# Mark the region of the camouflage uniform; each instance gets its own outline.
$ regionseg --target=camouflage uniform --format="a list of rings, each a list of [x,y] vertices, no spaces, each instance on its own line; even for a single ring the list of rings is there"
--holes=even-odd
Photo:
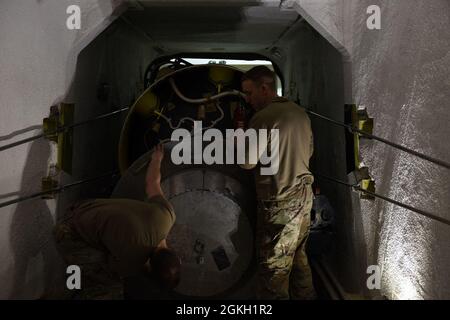
[[[312,206],[313,196],[312,187],[313,177],[308,175],[304,178],[294,194],[283,200],[259,201],[258,210],[258,266],[259,279],[258,286],[258,299],[316,299],[315,292],[312,281],[312,275],[305,249],[310,227],[310,214]]]
[[[66,288],[68,296],[73,299],[88,300],[114,300],[123,298],[123,286],[121,280],[108,270],[108,257],[106,252],[92,247],[82,239],[74,227],[72,219],[77,205],[72,205],[69,210],[69,213],[66,219],[57,224],[54,229],[54,235],[57,246],[67,266],[72,265],[76,265],[80,267],[81,271],[81,290],[70,290]]]
[[[275,138],[276,145],[272,146],[272,136],[267,140],[267,150],[272,150],[272,147],[278,148],[279,156],[276,160],[277,168],[273,174],[263,174],[260,166],[249,162],[239,165],[245,169],[254,169],[255,183],[258,200],[257,234],[258,238],[256,244],[257,248],[259,275],[258,283],[259,287],[258,296],[263,299],[311,299],[315,297],[311,274],[305,250],[306,242],[309,234],[310,214],[313,196],[311,186],[313,179],[309,167],[309,161],[313,154],[314,144],[310,120],[305,109],[283,97],[275,97],[268,105],[256,111],[249,122],[249,128],[257,130],[278,130],[278,134]]]
[[[96,199],[86,200],[76,203],[70,208],[68,219],[58,225],[55,231],[56,240],[68,264],[75,264],[80,266],[82,270],[82,285],[81,298],[94,299],[115,299],[123,296],[122,283],[123,279],[147,271],[145,265],[152,251],[162,240],[166,238],[175,221],[176,217],[172,206],[162,195],[156,195],[145,201],[139,201],[131,199]]]

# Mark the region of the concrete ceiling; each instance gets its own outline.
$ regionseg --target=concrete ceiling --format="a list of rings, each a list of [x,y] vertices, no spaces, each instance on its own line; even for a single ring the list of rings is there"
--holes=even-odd
[[[272,46],[300,17],[294,10],[287,8],[280,9],[280,1],[223,1],[131,1],[132,8],[125,13],[124,17],[127,21],[143,31],[160,47],[168,51],[187,52],[258,52]]]

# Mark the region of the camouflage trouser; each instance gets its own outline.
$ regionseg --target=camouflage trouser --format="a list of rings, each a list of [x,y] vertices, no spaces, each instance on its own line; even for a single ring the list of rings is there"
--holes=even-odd
[[[310,215],[313,199],[312,184],[313,178],[308,175],[294,197],[280,201],[259,201],[258,210],[258,235],[257,246],[258,268],[258,299],[316,299],[316,294],[313,286],[311,271],[306,253],[306,243],[308,238],[310,225]]]
[[[76,212],[77,204],[70,207],[67,217],[56,225],[53,231],[55,239],[58,249],[67,265],[76,265],[80,267],[81,271],[81,290],[76,289],[72,290],[67,289],[67,295],[74,299],[89,300],[94,299],[98,300],[123,299],[123,286],[121,280],[108,271],[107,262],[107,252],[92,247],[83,240],[74,227],[73,222],[73,217]]]

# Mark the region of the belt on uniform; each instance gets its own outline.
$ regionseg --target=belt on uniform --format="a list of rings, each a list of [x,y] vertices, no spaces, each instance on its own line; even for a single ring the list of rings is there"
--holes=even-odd
[[[258,201],[264,204],[276,203],[280,203],[288,201],[290,201],[297,198],[297,195],[299,191],[301,191],[302,188],[307,185],[312,185],[314,181],[314,179],[313,175],[309,174],[304,174],[299,177],[300,181],[297,185],[293,192],[293,195],[280,199],[268,199],[260,200]]]

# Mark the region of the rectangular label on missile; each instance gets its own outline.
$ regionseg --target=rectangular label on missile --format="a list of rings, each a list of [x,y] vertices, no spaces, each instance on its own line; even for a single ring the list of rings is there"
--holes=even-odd
[[[223,247],[224,246],[219,246],[219,247],[211,252],[212,255],[217,266],[220,272],[221,271],[229,267],[231,264]]]

